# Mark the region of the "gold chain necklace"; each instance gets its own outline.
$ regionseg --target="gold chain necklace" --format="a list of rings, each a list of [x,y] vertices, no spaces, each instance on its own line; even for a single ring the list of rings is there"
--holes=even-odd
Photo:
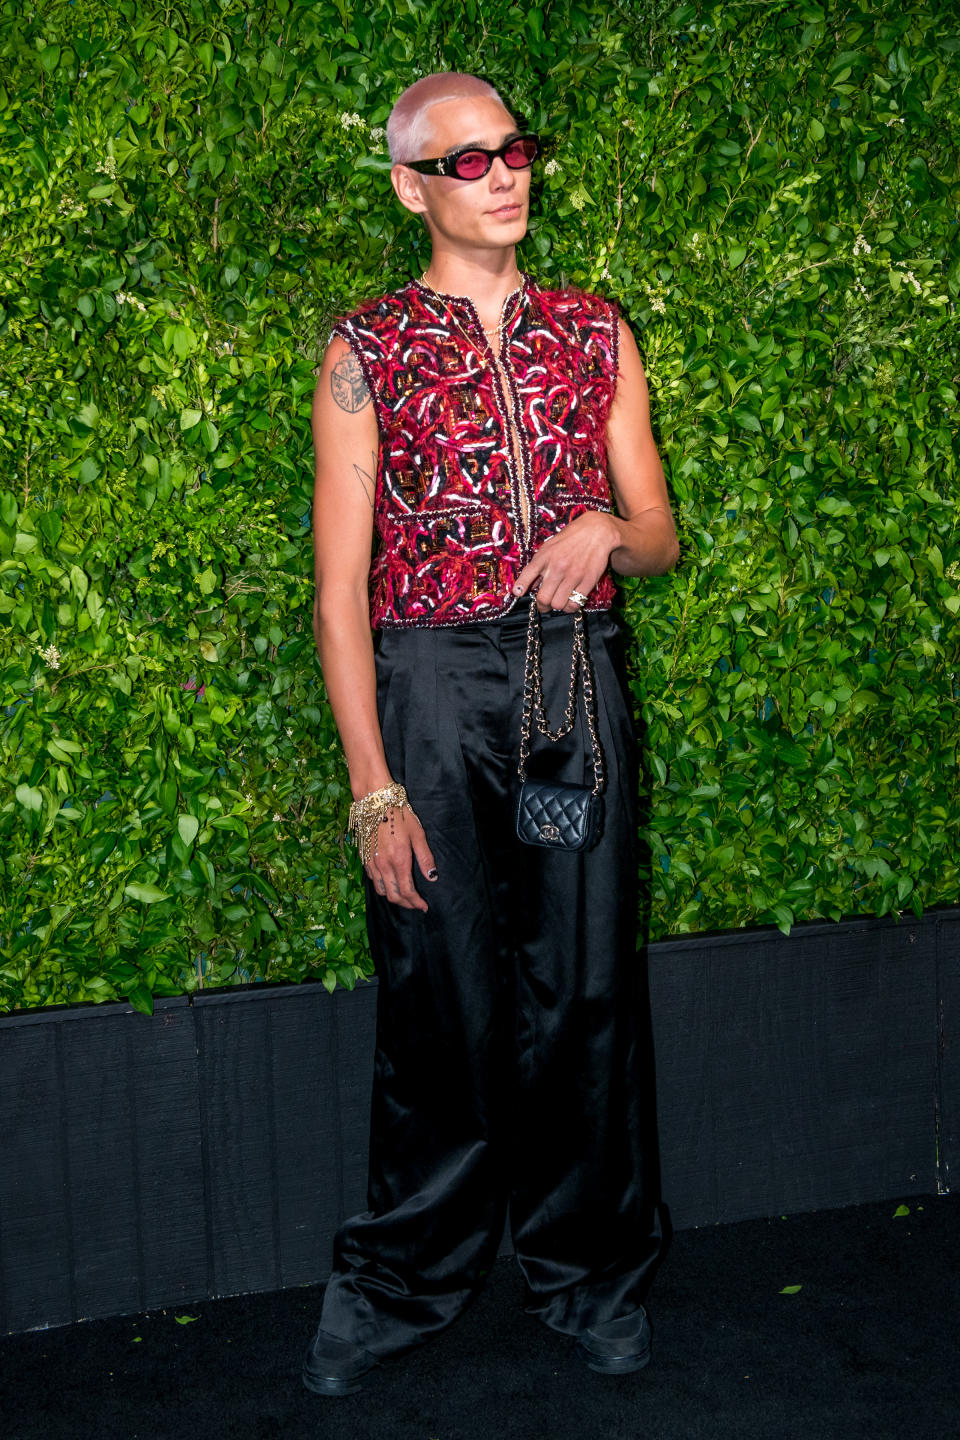
[[[453,313],[443,298],[429,283],[426,279],[426,271],[420,277],[421,282],[439,302],[443,308],[445,313],[457,326],[468,340],[475,346],[475,342],[465,328]],[[518,298],[517,305],[508,319],[502,320],[498,326],[488,329],[480,325],[485,336],[498,332],[502,326],[506,327],[512,322],[516,315],[522,302],[522,276],[520,276],[520,286],[521,294]],[[499,363],[499,356],[494,353],[494,357]],[[478,350],[478,355],[483,353]]]

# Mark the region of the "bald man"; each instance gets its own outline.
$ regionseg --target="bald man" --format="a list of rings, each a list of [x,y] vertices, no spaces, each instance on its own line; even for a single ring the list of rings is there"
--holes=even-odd
[[[427,226],[432,255],[424,274],[366,302],[333,326],[314,397],[315,641],[350,775],[353,823],[363,859],[368,933],[379,979],[367,1209],[340,1226],[318,1330],[303,1362],[303,1382],[319,1395],[351,1394],[374,1366],[443,1332],[467,1306],[496,1256],[507,1214],[529,1314],[573,1341],[578,1359],[600,1374],[631,1374],[650,1360],[651,1323],[643,1302],[662,1248],[649,1022],[637,943],[637,755],[621,625],[611,612],[616,575],[661,575],[676,563],[679,545],[651,429],[647,387],[636,344],[613,302],[575,289],[548,290],[516,265],[516,246],[527,232],[531,171],[541,148],[486,80],[455,72],[426,76],[401,93],[386,124],[395,196]],[[545,710],[559,717],[569,691],[577,612],[590,645],[599,742],[607,769],[602,835],[590,849],[520,842],[515,818],[528,621],[540,619]],[[593,739],[581,715],[571,731],[537,758],[551,778],[582,783]]]

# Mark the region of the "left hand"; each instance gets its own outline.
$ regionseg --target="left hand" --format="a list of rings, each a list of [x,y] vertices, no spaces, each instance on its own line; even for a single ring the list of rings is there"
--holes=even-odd
[[[581,607],[568,599],[575,589],[588,596],[607,568],[611,551],[621,542],[616,521],[610,513],[592,511],[583,513],[545,541],[519,573],[512,588],[512,593],[517,596],[527,594],[539,577],[540,583],[535,602],[542,614],[550,609],[572,613]]]

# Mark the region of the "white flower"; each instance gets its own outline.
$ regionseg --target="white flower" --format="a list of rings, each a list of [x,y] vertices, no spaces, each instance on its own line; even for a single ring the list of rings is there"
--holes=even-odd
[[[386,131],[383,127],[375,126],[370,129],[370,138],[375,141],[381,140],[386,136]]]
[[[115,299],[118,304],[129,304],[143,312],[147,309],[146,305],[134,296],[119,290],[115,294]]]
[[[887,127],[897,124],[905,124],[905,116],[893,116],[888,118],[886,122]]]
[[[916,294],[922,293],[922,287],[912,270],[906,269],[901,269],[902,278],[913,287]]]
[[[558,161],[555,159],[551,159],[544,165],[544,174],[548,175],[552,175],[558,172],[560,168]]]
[[[572,192],[569,198],[571,206],[576,210],[580,211],[584,208],[585,202],[583,194],[579,190]]]
[[[366,128],[366,123],[360,115],[356,112],[343,112],[340,116],[340,122],[343,128],[348,129],[352,127]]]
[[[869,254],[872,248],[862,235],[858,235],[853,246],[853,251],[854,255],[862,254]]]
[[[118,169],[117,159],[112,155],[108,155],[103,159],[97,162],[94,168],[97,172],[109,175],[112,178],[116,178]]]
[[[55,669],[59,669],[60,655],[58,648],[52,644],[42,650],[38,649],[38,652],[50,668]]]
[[[666,313],[665,292],[662,287],[654,287],[645,283],[643,287],[651,307],[656,312],[661,314]]]

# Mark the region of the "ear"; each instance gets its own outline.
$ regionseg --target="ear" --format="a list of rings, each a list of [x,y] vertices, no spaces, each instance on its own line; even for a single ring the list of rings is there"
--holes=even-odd
[[[423,180],[427,178],[401,164],[391,167],[390,178],[396,194],[402,205],[414,213],[422,214],[428,209],[423,194]]]

